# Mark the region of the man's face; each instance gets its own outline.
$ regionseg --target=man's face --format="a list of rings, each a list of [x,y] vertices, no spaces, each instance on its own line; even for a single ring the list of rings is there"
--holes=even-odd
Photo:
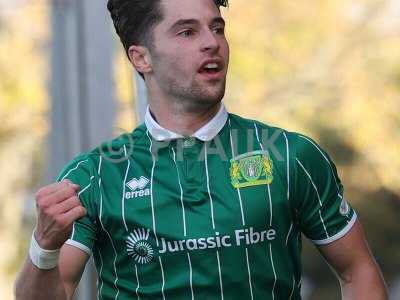
[[[154,28],[153,35],[154,46],[151,50],[151,56],[153,68],[153,75],[161,93],[167,96],[184,101],[187,106],[194,108],[204,104],[208,105],[218,103],[223,97],[225,92],[226,76],[229,59],[229,49],[224,30],[224,23],[219,10],[212,0],[161,0],[161,8],[165,18]]]

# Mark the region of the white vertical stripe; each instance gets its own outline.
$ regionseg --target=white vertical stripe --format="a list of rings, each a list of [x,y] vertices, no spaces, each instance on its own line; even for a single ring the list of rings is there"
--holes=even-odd
[[[117,270],[116,268],[117,252],[113,242],[111,236],[105,228],[100,219],[101,226],[103,230],[107,235],[111,243],[114,253],[115,257],[114,255],[113,268],[114,266],[115,279],[113,283],[117,292],[114,298],[116,300],[118,299],[119,293],[120,292],[118,286],[117,287],[118,277]]]
[[[115,276],[114,284],[116,291],[116,293],[114,299],[117,300],[119,295],[119,289],[117,285],[118,280],[118,276],[116,267],[116,263],[117,257],[118,255],[112,239],[110,234],[109,233],[105,228],[102,222],[102,218],[103,200],[101,189],[101,174],[100,176],[101,170],[101,164],[102,160],[100,155],[99,169],[98,167],[99,183],[100,201],[100,213],[99,218],[100,224],[103,230],[107,235],[109,239],[113,249],[114,253],[114,259],[113,264]]]
[[[287,198],[289,201],[290,189],[290,184],[289,161],[289,145],[287,136],[285,132],[283,132],[283,134],[285,138],[286,146],[286,150],[287,170]]]
[[[121,202],[122,206],[122,217],[124,226],[127,232],[128,232],[128,229],[125,218],[125,196],[126,186],[127,176],[129,171],[130,165],[130,161],[129,157],[127,157],[126,147],[124,144],[124,154],[125,156],[128,160],[127,168],[126,169],[123,184],[123,189]]]
[[[98,184],[98,185],[100,189],[101,181],[100,172],[102,164],[102,157],[100,154],[99,159],[98,174],[99,179]],[[99,255],[101,262],[101,266],[99,272],[99,278],[102,278],[103,262],[101,254],[100,249],[98,249]],[[102,299],[102,290],[104,283],[104,282],[102,279],[101,282],[100,288],[98,292],[98,298]],[[101,218],[102,212],[102,205],[100,205],[99,219]],[[100,192],[101,194],[101,191]]]
[[[272,249],[272,245],[270,242],[269,246],[269,250],[270,258],[274,276],[274,282],[272,290],[272,299],[274,300],[275,298],[275,288],[277,280],[277,277],[274,264]],[[270,228],[272,225],[273,215],[272,200],[271,195],[270,186],[269,184],[267,185],[268,191],[269,200],[270,212]],[[252,124],[254,124],[257,140],[259,144],[262,151],[265,151],[263,145],[260,140],[258,132],[258,128],[256,124],[254,123]]]
[[[71,238],[69,238],[73,240],[74,239],[75,229],[75,223],[74,221],[72,229]]]
[[[271,185],[267,184],[268,195],[269,199],[270,215],[270,220],[269,224],[270,228],[272,226],[273,214],[272,198],[271,195],[270,186]],[[258,132],[258,129],[255,123],[253,123],[255,129],[256,135],[256,137],[262,151],[265,151],[263,145],[260,140]]]
[[[251,299],[253,300],[253,295],[252,282],[251,273],[249,265],[250,265],[249,263],[248,250],[246,246],[246,258],[247,264],[248,276],[250,291]]]
[[[97,281],[98,292],[97,299],[102,299],[102,290],[104,282],[102,278],[103,262],[102,256],[100,250],[101,249],[97,249],[99,254],[100,261],[100,265],[99,274]],[[99,281],[101,281],[100,288],[99,285]]]
[[[102,155],[100,155],[99,158],[98,175],[100,175],[100,171],[102,166]]]
[[[218,250],[216,251],[217,255],[217,259],[219,275],[219,279],[221,295],[221,300],[225,299],[224,298],[223,286],[222,279],[222,274],[221,270],[220,259]]]
[[[240,188],[236,188],[237,191],[239,202],[241,213],[242,221],[242,225],[245,226],[245,220],[244,216],[242,200],[240,190]],[[232,160],[235,157],[233,141],[231,130],[231,126],[230,119],[229,117],[228,122],[230,129],[229,133],[230,135],[230,142],[231,146]]]
[[[293,228],[293,223],[292,221],[288,232],[286,238],[286,243],[285,243],[287,247],[289,237],[291,232]]]
[[[311,183],[313,187],[316,192],[320,207],[322,207],[322,201],[321,201],[319,193],[317,188],[313,180],[312,179],[311,175],[309,173],[305,168],[301,162],[296,158],[296,160],[302,168],[304,172],[305,172]]]
[[[273,257],[272,252],[272,243],[270,243],[269,246],[270,255],[272,268],[273,270],[274,278],[274,282],[272,290],[272,299],[274,300],[275,298],[275,289],[277,278],[275,270]]]
[[[326,229],[325,223],[322,217],[321,211],[322,205],[323,207],[318,190],[313,180],[312,179],[311,175],[309,173],[298,159],[296,157],[296,160],[299,164],[308,177],[315,191],[316,192],[320,207],[319,211],[319,215],[326,234],[327,238],[329,238],[329,235]]]
[[[271,195],[270,186],[268,183],[267,187],[269,200],[270,212],[270,221],[269,225],[270,227],[272,226],[273,214],[272,198]]]
[[[165,300],[164,290],[165,284],[164,272],[162,263],[161,256],[157,257],[159,258],[159,262],[161,270],[162,280],[162,285],[161,290],[163,298],[163,300]]]
[[[319,213],[320,219],[322,223],[326,236],[326,238],[329,238],[330,237],[327,231],[327,229],[324,222],[323,217],[322,219],[321,209],[319,209]]]
[[[190,272],[189,277],[190,275],[190,283],[191,295],[191,299],[194,300],[193,283],[192,281],[193,279],[191,260],[189,252],[187,252],[187,256],[189,265]]]
[[[249,285],[251,297],[252,300],[253,298],[252,282],[251,275],[250,266],[248,258],[248,251],[246,247],[246,262],[248,271],[249,279]],[[242,221],[242,225],[245,226],[246,224],[243,209],[242,199],[241,197],[240,188],[237,188],[237,190],[239,201],[241,211]],[[229,130],[230,137],[231,151],[232,159],[235,157],[233,140],[231,131],[232,129],[230,121],[230,119],[229,117],[228,122],[230,128],[230,132]]]
[[[173,160],[176,167],[178,177],[178,181],[180,190],[180,198],[182,210],[183,225],[184,233],[185,238],[187,234],[186,227],[186,222],[185,209],[183,201],[183,191],[181,183],[179,171],[176,161],[176,156],[175,151],[173,147],[171,147],[171,148],[173,152]]]
[[[154,207],[153,190],[153,181],[155,164],[155,160],[154,156],[152,152],[152,139],[149,135],[149,133],[147,129],[146,133],[149,139],[150,143],[149,151],[151,155],[152,159],[151,179],[150,182],[150,192],[151,204],[152,216],[153,228],[153,232],[156,240],[157,248],[159,245],[159,243],[156,230],[156,224]]]
[[[135,263],[135,271],[137,283],[137,286],[135,291],[137,296],[137,299],[140,300],[140,297],[138,292],[140,284],[139,281],[137,266]]]
[[[289,159],[290,155],[288,138],[287,137],[286,132],[283,132],[284,137],[285,137],[286,146],[286,150],[287,172],[287,196],[288,202],[290,199],[290,167],[289,169],[290,164]],[[288,232],[286,239],[286,245],[287,247],[289,237],[293,228],[293,224],[291,221],[291,225]],[[295,286],[295,279],[293,275],[293,283],[291,293],[289,299],[290,300],[291,300],[294,292]]]
[[[101,187],[101,178],[100,174],[102,165],[102,157],[100,154],[99,158],[100,156],[99,160],[98,175],[99,180],[98,181],[99,191],[101,195],[100,185]],[[99,219],[101,219],[102,213],[102,205],[100,205]]]
[[[256,137],[262,151],[263,150],[264,152],[264,148],[260,140],[258,132],[258,128],[254,122],[253,121],[253,125],[255,129]]]
[[[85,162],[88,162],[88,159],[87,159],[83,161],[81,161],[78,163],[77,164],[74,168],[70,169],[61,179],[60,181],[62,181],[73,171],[77,170],[80,165]]]
[[[205,156],[205,166],[206,172],[207,188],[210,201],[211,217],[213,229],[215,230],[214,212],[213,201],[210,190],[209,175],[208,169],[207,150],[207,145],[205,142],[205,152],[204,150]]]
[[[291,293],[289,299],[290,300],[291,300],[294,292],[295,286],[295,279],[293,275],[293,281]]]
[[[299,137],[304,139],[311,143],[321,154],[323,157],[327,162],[330,168],[335,182],[338,189],[339,189],[338,183],[337,183],[335,174],[332,167],[330,162],[328,158],[326,156],[321,150],[313,141],[306,137],[301,135],[298,135]]]

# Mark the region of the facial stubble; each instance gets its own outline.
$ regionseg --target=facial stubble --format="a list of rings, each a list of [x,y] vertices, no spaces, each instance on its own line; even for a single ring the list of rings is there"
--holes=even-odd
[[[199,110],[203,110],[213,106],[221,101],[225,94],[226,76],[217,80],[204,80],[200,78],[199,73],[195,74],[190,81],[186,80],[182,82],[173,74],[175,73],[169,70],[160,75],[160,71],[157,67],[163,58],[153,47],[151,52],[154,70],[156,76],[161,88],[168,97],[173,101],[175,106],[177,105],[187,112],[195,112]]]

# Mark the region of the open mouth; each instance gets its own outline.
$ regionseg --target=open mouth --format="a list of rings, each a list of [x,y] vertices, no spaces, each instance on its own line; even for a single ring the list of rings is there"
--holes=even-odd
[[[206,80],[216,81],[220,81],[224,76],[224,66],[223,62],[219,59],[211,59],[204,61],[199,70],[199,74],[203,76]]]
[[[214,74],[218,73],[222,68],[218,65],[220,64],[214,63],[208,63],[200,69],[200,73],[210,74]]]

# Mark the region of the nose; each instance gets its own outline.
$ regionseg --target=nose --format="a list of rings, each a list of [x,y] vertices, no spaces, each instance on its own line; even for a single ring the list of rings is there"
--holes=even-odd
[[[201,47],[201,51],[206,52],[218,52],[218,51],[220,47],[219,41],[216,35],[212,30],[208,29],[204,31]]]

